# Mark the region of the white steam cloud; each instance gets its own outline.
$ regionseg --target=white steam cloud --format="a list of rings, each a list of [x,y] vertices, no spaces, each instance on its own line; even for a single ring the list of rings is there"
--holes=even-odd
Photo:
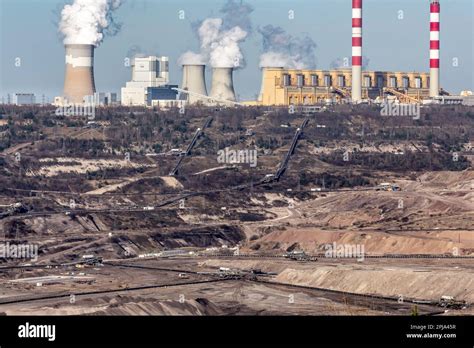
[[[303,69],[314,68],[316,65],[316,58],[315,54],[316,44],[310,37],[306,35],[302,37],[295,37],[287,33],[280,27],[276,27],[271,25],[267,25],[258,29],[263,38],[263,49],[264,53],[260,56],[260,67],[280,67],[292,69]]]
[[[206,19],[201,26],[199,30],[199,34],[202,39],[202,45],[201,47],[204,52],[209,52],[209,60],[212,67],[233,67],[237,68],[241,66],[243,59],[243,55],[239,45],[239,43],[247,37],[247,32],[242,29],[238,26],[236,26],[228,30],[223,31],[222,28],[223,21],[219,18],[213,19]]]
[[[188,51],[183,54],[182,54],[178,60],[178,64],[181,65],[204,65],[208,62],[207,61],[206,57],[201,53],[196,53],[192,51]]]
[[[64,44],[88,44],[98,46],[102,41],[105,34],[110,35],[116,34],[121,26],[114,22],[112,15],[113,11],[117,9],[121,4],[122,0],[76,0],[71,4],[65,5],[61,13],[61,20],[59,26],[59,30],[64,37]]]
[[[212,67],[225,67],[242,68],[245,64],[245,60],[240,45],[248,36],[252,29],[250,18],[250,14],[253,10],[252,6],[242,2],[237,3],[233,0],[228,0],[220,11],[223,15],[223,18],[208,18],[201,22],[197,31],[200,42],[200,49],[199,53],[189,51],[183,54],[178,60],[179,64],[205,64],[209,62]]]
[[[214,67],[231,67],[238,68],[242,66],[244,57],[240,48],[240,44],[249,34],[238,26],[236,26],[228,30],[223,30],[223,20],[220,18],[210,18],[203,21],[199,28],[198,33],[201,42],[200,53],[189,51],[183,54],[179,60],[180,64],[204,64],[208,62]]]
[[[270,51],[270,52],[263,53],[260,57],[260,67],[278,67],[292,69],[303,69],[307,68],[306,64],[302,60],[301,56],[297,54],[293,55],[277,52]]]

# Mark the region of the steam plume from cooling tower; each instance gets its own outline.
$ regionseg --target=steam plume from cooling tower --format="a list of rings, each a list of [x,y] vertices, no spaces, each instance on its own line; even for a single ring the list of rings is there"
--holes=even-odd
[[[237,3],[233,0],[228,0],[220,11],[224,16],[221,18],[210,18],[206,19],[197,25],[197,31],[200,42],[200,49],[199,53],[189,51],[183,54],[179,60],[179,64],[185,65],[206,64],[208,61],[212,67],[221,68],[227,67],[238,68],[245,66],[245,61],[240,45],[247,37],[251,31],[252,27],[249,15],[254,10],[251,6],[243,2]]]
[[[223,30],[223,20],[220,18],[209,18],[204,20],[199,28],[198,33],[201,42],[200,53],[189,51],[183,54],[179,59],[179,63],[183,65],[194,64],[204,64],[208,62],[214,67],[232,67],[237,68],[243,66],[243,55],[239,44],[247,37],[248,33],[238,26],[232,28],[228,30]]]
[[[61,18],[59,26],[59,30],[64,37],[64,45],[75,44],[82,44],[98,46],[102,41],[105,35],[113,35],[117,33],[121,26],[114,21],[112,14],[121,4],[122,0],[76,0],[71,4],[65,5],[61,13]]]
[[[203,38],[202,43],[202,48],[209,53],[209,61],[212,67],[224,68],[225,67],[233,67],[237,68],[241,66],[243,62],[243,55],[240,46],[240,42],[244,40],[247,36],[247,32],[242,29],[238,26],[232,28],[228,30],[222,30],[223,20],[218,18],[216,19],[206,19],[203,23],[199,30],[199,34]]]
[[[314,68],[316,64],[315,50],[317,46],[315,42],[310,37],[306,35],[302,37],[295,37],[289,34],[281,27],[271,25],[267,25],[258,29],[263,39],[263,49],[264,53],[260,56],[260,67],[281,67],[293,69],[301,69]]]
[[[236,1],[232,0],[228,0],[226,4],[222,7],[220,11],[223,15],[224,29],[227,30],[237,26],[249,33],[252,33],[253,28],[250,16],[254,9],[251,5],[241,1],[237,3]]]

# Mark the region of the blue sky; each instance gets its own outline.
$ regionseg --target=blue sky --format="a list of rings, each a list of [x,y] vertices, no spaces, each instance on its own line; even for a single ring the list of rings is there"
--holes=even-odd
[[[181,72],[176,60],[184,51],[198,48],[198,43],[190,23],[209,17],[217,16],[225,0],[126,0],[115,16],[123,25],[118,35],[106,38],[96,51],[95,68],[96,87],[98,91],[119,91],[131,77],[130,69],[123,64],[131,47],[139,46],[145,53],[170,56],[171,83],[180,84]],[[32,92],[38,95],[45,94],[50,98],[61,94],[64,75],[64,49],[56,27],[59,11],[68,0],[0,0],[0,96],[18,92]],[[370,59],[368,70],[415,71],[428,71],[429,53],[429,0],[364,0],[364,55]],[[316,43],[317,68],[328,69],[332,61],[341,57],[349,57],[351,53],[351,0],[247,0],[254,8],[251,18],[254,28],[268,24],[280,26],[293,36],[308,34]],[[473,0],[442,0],[441,29],[441,84],[446,90],[456,93],[464,89],[474,89],[474,9]],[[243,99],[253,99],[259,90],[261,78],[258,66],[262,45],[261,35],[255,30],[241,46],[248,65],[235,73],[236,93]],[[185,20],[179,19],[179,10],[185,10]],[[288,19],[289,10],[294,10],[295,19]],[[15,58],[21,58],[21,66],[15,67]],[[399,19],[399,11],[403,11],[403,19]]]

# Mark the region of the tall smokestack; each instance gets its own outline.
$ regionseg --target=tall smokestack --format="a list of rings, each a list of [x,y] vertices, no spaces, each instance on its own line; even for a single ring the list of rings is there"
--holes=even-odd
[[[362,101],[362,0],[353,0],[352,3],[352,101],[355,103]]]
[[[207,91],[205,81],[205,65],[201,64],[197,64],[193,65],[183,64],[183,79],[181,88],[189,91],[195,93],[207,96]],[[190,104],[193,104],[203,99],[199,97],[188,93],[187,99]]]
[[[431,0],[430,7],[430,97],[435,97],[439,95],[440,89],[439,79],[440,57],[440,4],[438,0]]]
[[[93,70],[94,58],[94,45],[80,44],[65,44],[66,56],[66,67],[64,87],[64,97],[71,103],[84,103],[84,96],[89,96],[95,94],[95,86]]]
[[[211,88],[210,97],[223,100],[236,101],[235,93],[233,85],[233,68],[229,67],[230,68],[213,68],[212,84]]]

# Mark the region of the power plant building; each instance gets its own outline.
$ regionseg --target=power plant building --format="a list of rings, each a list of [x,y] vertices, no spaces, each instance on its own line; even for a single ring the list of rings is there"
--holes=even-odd
[[[12,102],[15,105],[31,105],[35,104],[35,95],[31,93],[17,93],[13,95]]]
[[[146,103],[147,106],[152,106],[169,107],[178,106],[182,105],[183,101],[177,100],[178,92],[174,88],[178,88],[178,85],[164,85],[166,86],[154,87],[147,87],[146,98],[147,98]]]
[[[297,105],[308,105],[324,103],[329,99],[340,102],[344,99],[350,99],[352,86],[352,69],[318,70],[298,70],[278,68],[263,68],[262,84],[258,101],[246,103],[252,105],[280,106]],[[401,99],[406,98],[412,101],[425,99],[429,97],[429,73],[402,72],[362,71],[362,99],[375,99],[389,93]]]
[[[121,88],[121,101],[122,105],[135,106],[151,106],[153,100],[169,100],[171,103],[176,100],[177,93],[170,89],[176,86],[169,86],[169,62],[168,57],[162,57],[151,56],[143,58],[135,58],[132,65],[132,80],[126,83],[126,87]],[[171,99],[162,99],[165,97]]]
[[[98,92],[93,95],[94,96],[89,96],[85,98],[85,102],[88,104],[92,104],[98,106],[113,106],[118,104],[117,93],[109,92]]]
[[[430,73],[404,72],[362,71],[363,30],[363,0],[352,0],[352,67],[346,69],[324,70],[294,70],[279,68],[264,68],[262,74],[262,84],[260,93],[257,101],[245,103],[249,105],[278,105],[282,106],[295,105],[308,105],[332,102],[351,101],[356,104],[365,100],[383,98],[389,95],[397,98],[400,102],[417,103],[428,101],[434,98],[443,102],[455,102],[466,99],[465,103],[469,103],[469,98],[447,98],[448,93],[440,87],[440,0],[430,0],[429,25]]]

